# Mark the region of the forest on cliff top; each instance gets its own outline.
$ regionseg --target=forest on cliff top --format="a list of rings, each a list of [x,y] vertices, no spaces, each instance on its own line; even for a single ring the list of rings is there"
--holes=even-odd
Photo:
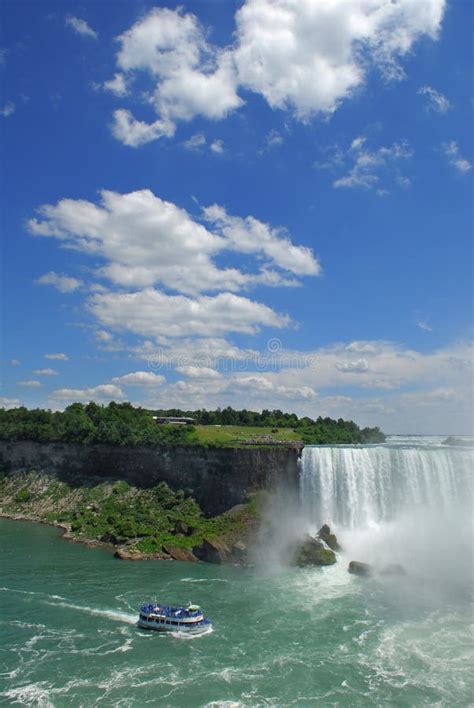
[[[340,419],[299,417],[292,413],[285,413],[280,410],[264,410],[260,412],[228,408],[212,410],[183,411],[179,409],[163,410],[149,410],[135,407],[130,403],[112,402],[105,406],[92,402],[87,404],[74,403],[62,411],[54,411],[21,407],[8,410],[0,409],[0,440],[12,441],[25,440],[40,442],[66,442],[86,444],[107,444],[128,446],[149,445],[154,446],[163,445],[239,446],[245,444],[269,444],[300,441],[306,444],[358,444],[383,442],[386,436],[377,428],[361,428],[354,422]],[[158,425],[154,419],[154,415],[192,417],[196,422],[192,425]]]

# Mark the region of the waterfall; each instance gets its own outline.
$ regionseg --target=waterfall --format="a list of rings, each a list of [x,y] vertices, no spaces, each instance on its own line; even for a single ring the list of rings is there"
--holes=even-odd
[[[307,519],[315,526],[325,523],[333,524],[339,528],[352,529],[365,527],[393,520],[406,511],[431,511],[435,513],[457,508],[472,501],[473,450],[437,445],[386,445],[361,447],[351,446],[319,447],[306,446],[302,452],[300,482],[301,502]]]

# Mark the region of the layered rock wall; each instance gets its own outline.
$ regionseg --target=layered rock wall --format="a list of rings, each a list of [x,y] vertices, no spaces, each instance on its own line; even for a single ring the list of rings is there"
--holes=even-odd
[[[65,443],[39,443],[27,441],[9,442],[0,441],[0,464],[5,473],[34,470],[51,472],[63,481],[80,486],[87,480],[123,479],[138,487],[151,487],[164,480],[172,489],[190,489],[205,513],[215,515],[245,501],[249,492],[283,486],[287,488],[289,493],[297,493],[299,483],[298,450],[284,447],[208,448],[191,446],[143,447],[136,448],[105,445],[85,445]]]

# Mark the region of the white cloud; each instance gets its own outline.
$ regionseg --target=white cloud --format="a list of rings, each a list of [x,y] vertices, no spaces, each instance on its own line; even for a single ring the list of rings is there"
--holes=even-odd
[[[154,8],[119,37],[118,69],[126,76],[142,71],[151,81],[154,107],[160,122],[175,124],[199,116],[214,120],[222,119],[243,104],[238,89],[249,90],[264,97],[271,108],[291,110],[299,120],[307,120],[318,113],[332,114],[343,100],[349,98],[362,87],[371,68],[376,66],[387,80],[403,78],[400,60],[410,52],[420,37],[438,38],[446,0],[399,0],[393,3],[382,0],[361,0],[349,3],[344,0],[321,1],[315,0],[246,0],[235,15],[236,28],[234,45],[222,48],[209,44],[206,32],[195,16],[180,9]],[[147,132],[147,140],[124,140],[128,132],[113,130],[116,137],[132,147],[165,136],[166,132],[156,129]],[[129,114],[129,122],[135,119]]]
[[[16,367],[16,366],[20,366],[21,362],[17,359],[13,358],[15,359],[10,359],[8,362],[10,365]]]
[[[426,103],[427,110],[439,113],[446,113],[452,107],[450,101],[444,95],[428,85],[423,85],[417,92],[417,94],[425,96],[427,100]]]
[[[68,361],[69,357],[64,353],[53,353],[49,354],[44,354],[45,359],[64,361]]]
[[[70,389],[66,388],[58,389],[52,392],[51,399],[59,401],[107,401],[125,398],[123,392],[120,387],[113,384],[102,384],[94,387],[81,389]]]
[[[97,32],[84,20],[80,18],[73,16],[68,16],[65,21],[65,25],[71,28],[79,35],[95,39],[99,38]]]
[[[229,215],[223,207],[215,205],[203,209],[204,218],[212,224],[217,231],[226,241],[229,249],[244,253],[262,253],[266,256],[276,265],[298,275],[318,275],[320,271],[320,265],[309,248],[295,246],[291,243],[283,229],[275,229],[251,216],[242,218]]]
[[[125,77],[121,72],[117,72],[112,79],[104,82],[102,86],[105,90],[115,94],[115,95],[119,97],[123,97],[127,95],[128,91],[127,85]]]
[[[15,398],[11,398],[0,396],[0,408],[3,408],[7,410],[19,407],[21,404],[19,399]]]
[[[267,135],[265,139],[265,143],[268,150],[269,149],[279,146],[283,144],[284,140],[283,136],[276,130],[272,129]]]
[[[306,119],[318,112],[333,113],[343,99],[350,97],[363,83],[370,63],[380,67],[387,78],[399,78],[401,71],[397,61],[409,52],[417,40],[424,35],[436,39],[439,30],[445,6],[444,0],[402,0],[388,3],[381,0],[362,0],[350,3],[340,0],[328,3],[311,0],[247,0],[236,15],[238,44],[235,55],[240,81],[245,87],[262,94],[272,108],[293,109],[299,118]]]
[[[224,152],[224,145],[223,140],[217,139],[210,144],[210,150],[216,154],[223,154]]]
[[[272,286],[297,284],[294,279],[287,280],[282,274],[268,268],[269,264],[298,275],[318,275],[320,268],[310,249],[294,245],[282,229],[276,229],[250,216],[244,219],[228,215],[224,208],[214,205],[204,210],[204,216],[214,227],[213,231],[208,230],[185,210],[170,202],[164,201],[148,190],[120,194],[103,190],[99,206],[87,201],[64,199],[54,205],[45,205],[39,209],[41,220],[33,219],[27,223],[32,234],[54,237],[67,246],[105,259],[106,263],[98,273],[115,284],[127,287],[148,287],[159,283],[174,290],[189,294],[213,290],[237,291],[256,283]],[[242,272],[235,268],[218,268],[213,259],[223,251],[233,251],[249,255],[265,255],[269,263],[259,263],[259,273]]]
[[[421,330],[429,332],[432,332],[432,328],[425,320],[421,319],[420,318],[417,322],[417,325]]]
[[[273,327],[284,327],[290,323],[289,317],[278,314],[265,305],[230,293],[221,293],[214,297],[201,296],[195,299],[182,296],[170,296],[149,287],[143,291],[126,293],[122,292],[99,294],[92,296],[89,301],[88,308],[101,324],[112,329],[132,332],[147,337],[179,337],[192,335],[203,336],[211,336],[220,335],[226,332],[257,333],[262,326]]]
[[[451,141],[442,144],[441,151],[447,159],[449,164],[462,173],[466,173],[472,169],[472,164],[466,159],[460,155],[458,143],[452,139]]]
[[[155,374],[153,372],[141,371],[137,371],[128,374],[113,378],[112,381],[125,386],[129,385],[132,386],[153,386],[162,385],[166,380],[164,376]]]
[[[0,109],[0,115],[5,118],[12,116],[16,109],[15,104],[11,101],[7,101],[9,102],[5,103],[2,109]]]
[[[83,285],[82,281],[76,278],[56,273],[52,271],[43,275],[35,281],[41,285],[50,285],[54,287],[59,291],[63,293],[67,293],[75,291]]]
[[[197,133],[192,135],[188,140],[184,142],[184,147],[189,150],[197,150],[201,148],[206,145],[206,140],[205,136],[201,133]]]
[[[388,193],[387,189],[379,186],[382,179],[388,179],[403,187],[408,187],[412,180],[400,173],[399,168],[400,163],[409,159],[413,156],[413,151],[406,140],[395,142],[388,146],[382,146],[372,150],[367,147],[367,137],[359,136],[354,139],[346,153],[337,147],[335,153],[335,159],[317,166],[325,168],[329,167],[338,170],[343,168],[346,173],[334,180],[333,184],[334,188],[361,188],[369,190],[376,189],[378,196],[384,196]]]
[[[98,330],[96,331],[95,331],[94,335],[98,341],[106,344],[112,342],[113,338],[112,334],[104,330]]]
[[[189,378],[202,380],[217,379],[221,379],[222,375],[214,369],[208,367],[202,366],[176,366],[176,372],[181,374]]]
[[[346,361],[342,363],[338,362],[337,361],[335,365],[338,370],[344,373],[365,373],[369,370],[369,366],[367,360],[363,358],[362,359]]]
[[[42,385],[40,381],[38,380],[27,380],[23,381],[19,381],[18,384],[19,385],[26,387],[36,388],[41,386]]]
[[[57,371],[51,368],[45,368],[41,369],[34,369],[32,373],[38,376],[53,376],[58,375]]]
[[[113,116],[112,133],[119,141],[128,146],[133,147],[137,147],[162,137],[172,137],[175,132],[175,125],[166,120],[159,119],[150,124],[136,119],[129,110],[119,109],[114,112]]]

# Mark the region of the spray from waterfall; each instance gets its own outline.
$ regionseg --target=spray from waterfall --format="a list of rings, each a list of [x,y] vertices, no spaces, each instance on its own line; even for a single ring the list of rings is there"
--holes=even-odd
[[[473,576],[472,555],[473,449],[413,444],[409,445],[307,447],[303,451],[301,465],[300,496],[301,508],[308,528],[314,531],[324,523],[331,525],[345,549],[347,558],[360,560],[382,566],[389,563],[399,563],[411,574],[428,582],[460,588],[468,588]]]

